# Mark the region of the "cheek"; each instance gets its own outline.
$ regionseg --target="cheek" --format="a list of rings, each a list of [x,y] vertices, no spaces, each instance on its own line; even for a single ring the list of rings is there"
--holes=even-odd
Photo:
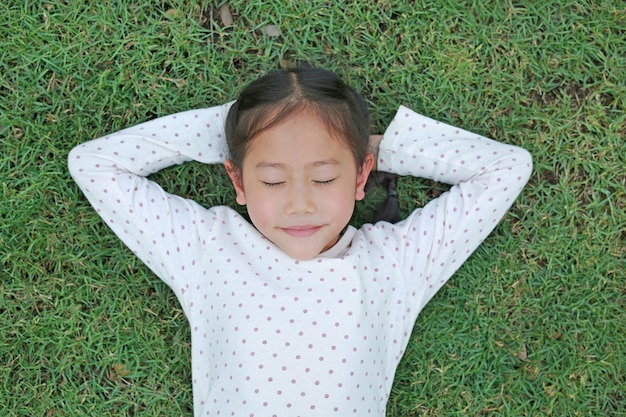
[[[255,225],[264,223],[271,218],[272,218],[276,210],[277,199],[273,198],[269,198],[266,194],[252,193],[247,193],[247,210],[252,220]]]
[[[349,219],[354,211],[355,201],[355,189],[354,184],[345,184],[344,186],[336,190],[330,196],[326,195],[324,200],[333,207],[333,210],[337,215],[345,217]]]

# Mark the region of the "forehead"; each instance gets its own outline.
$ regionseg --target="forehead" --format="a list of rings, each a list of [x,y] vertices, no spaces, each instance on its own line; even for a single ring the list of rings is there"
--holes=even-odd
[[[342,163],[346,158],[351,156],[351,152],[341,138],[334,132],[329,131],[327,126],[312,110],[302,110],[262,131],[252,139],[246,158],[267,165],[282,163],[307,161],[311,164],[323,165],[331,163]]]

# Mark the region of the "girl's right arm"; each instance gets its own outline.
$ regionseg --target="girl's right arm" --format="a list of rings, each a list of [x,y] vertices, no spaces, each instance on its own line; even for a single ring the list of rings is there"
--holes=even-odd
[[[173,288],[182,286],[173,279],[176,271],[192,272],[202,254],[202,238],[198,228],[203,227],[203,234],[210,229],[211,217],[209,211],[192,201],[166,193],[159,185],[147,179],[148,175],[170,166],[192,160],[207,163],[219,163],[225,160],[224,123],[230,104],[184,112],[162,117],[79,145],[70,152],[68,160],[70,173],[89,201],[106,223],[129,248],[163,280]]]

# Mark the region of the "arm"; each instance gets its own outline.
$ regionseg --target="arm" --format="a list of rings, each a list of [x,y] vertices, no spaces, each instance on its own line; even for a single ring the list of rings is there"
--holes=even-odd
[[[414,212],[405,220],[391,227],[396,240],[393,250],[400,257],[399,264],[403,266],[403,273],[414,296],[411,302],[415,316],[437,291],[453,274],[489,234],[508,210],[526,183],[532,171],[532,160],[530,154],[521,148],[500,143],[464,130],[438,122],[401,107],[386,132],[378,150],[378,169],[402,175],[421,177],[453,185],[451,189]]]
[[[89,201],[106,223],[128,247],[162,279],[171,287],[179,287],[183,284],[174,282],[173,273],[191,264],[202,255],[200,226],[207,227],[207,210],[192,201],[168,194],[160,186],[145,177],[150,174],[172,165],[194,160],[206,163],[219,163],[225,159],[223,125],[230,104],[210,108],[184,112],[156,119],[88,142],[78,146],[71,151],[68,160],[70,173]]]

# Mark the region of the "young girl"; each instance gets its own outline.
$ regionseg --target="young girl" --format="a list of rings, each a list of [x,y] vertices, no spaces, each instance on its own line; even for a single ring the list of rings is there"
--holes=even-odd
[[[273,72],[247,86],[234,103],[166,116],[78,146],[68,156],[71,174],[104,221],[176,294],[191,325],[194,410],[195,416],[384,416],[393,377],[419,312],[494,228],[528,180],[532,161],[527,152],[430,119],[401,106],[382,138],[369,136],[367,108],[362,98],[333,73],[311,68]],[[348,225],[356,200],[363,199],[366,180],[371,169],[422,177],[453,184],[450,190],[396,224],[380,222],[356,229]],[[237,203],[246,205],[252,224],[228,207],[205,208],[193,201],[169,194],[145,176],[170,166],[192,160],[208,163],[224,163],[235,188]]]

